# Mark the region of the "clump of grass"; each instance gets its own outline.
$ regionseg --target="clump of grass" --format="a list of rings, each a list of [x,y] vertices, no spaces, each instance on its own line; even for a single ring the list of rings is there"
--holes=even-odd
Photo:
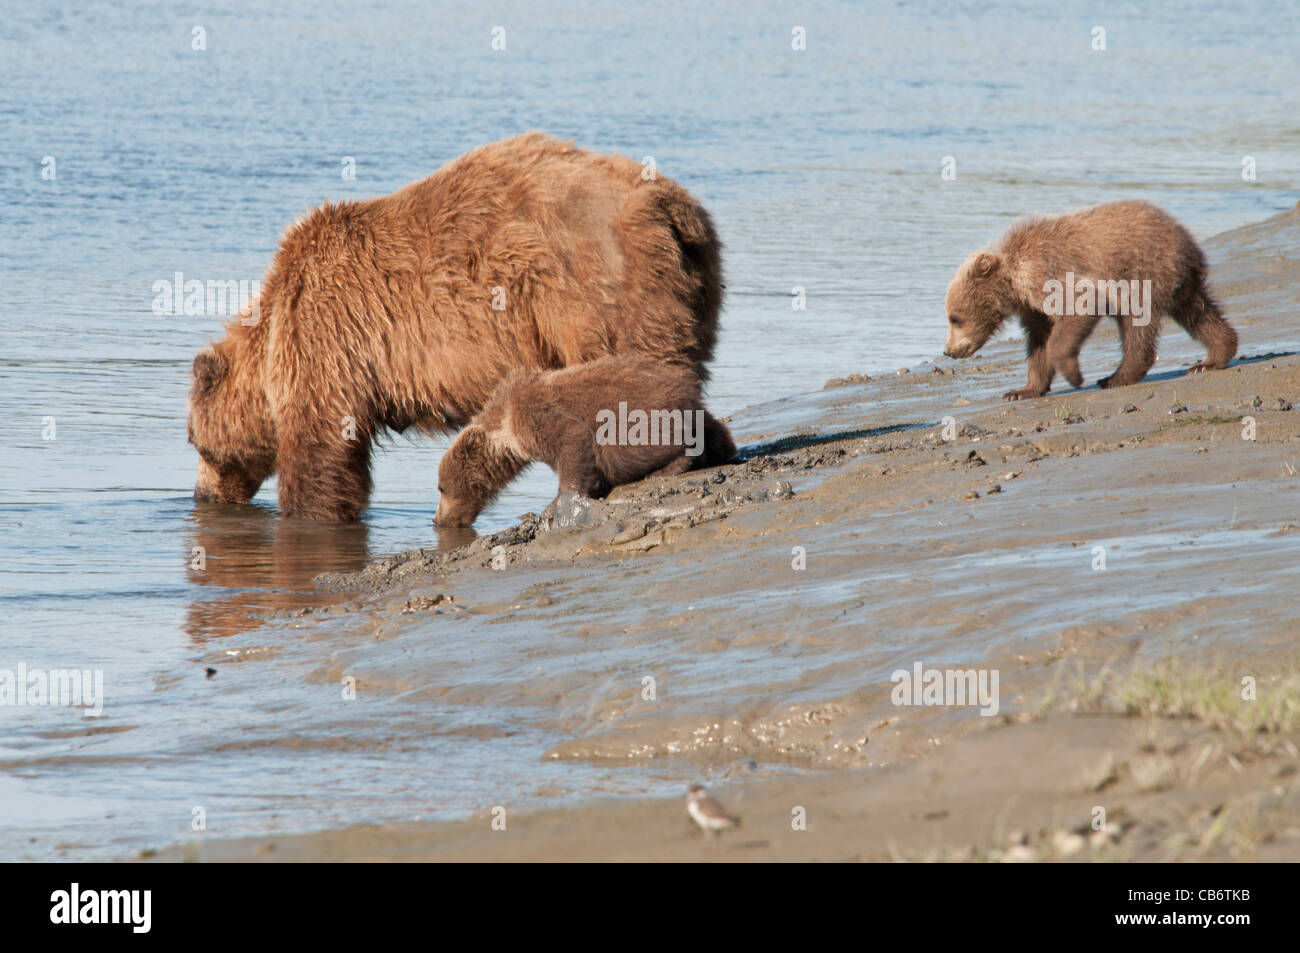
[[[1221,671],[1189,670],[1175,663],[1164,663],[1151,671],[1131,674],[1120,687],[1117,694],[1127,714],[1196,720],[1216,729],[1235,730],[1247,735],[1285,733],[1300,729],[1300,675],[1272,679],[1256,676],[1253,699],[1244,697],[1247,693],[1243,682],[1245,675]]]
[[[1222,668],[1191,668],[1186,664],[1170,660],[1148,668],[1119,674],[1105,667],[1092,676],[1079,676],[1072,681],[1062,680],[1050,688],[1043,709],[1094,712],[1104,711],[1132,716],[1195,720],[1215,729],[1235,731],[1245,735],[1282,734],[1300,730],[1300,665],[1295,674],[1269,677],[1248,666],[1238,672]],[[1249,698],[1243,681],[1247,675],[1255,677],[1254,698]]]

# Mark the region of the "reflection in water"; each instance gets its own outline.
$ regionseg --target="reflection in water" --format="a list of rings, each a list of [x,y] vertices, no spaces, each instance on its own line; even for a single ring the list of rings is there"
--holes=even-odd
[[[434,527],[437,535],[436,549],[441,552],[449,552],[467,545],[471,543],[478,538],[478,533],[470,527]]]
[[[214,597],[196,599],[188,606],[185,628],[195,642],[241,633],[262,625],[268,610],[284,610],[340,602],[342,597],[316,591],[311,580],[322,572],[358,570],[369,561],[366,524],[337,524],[280,518],[271,510],[260,507],[203,503],[195,505],[191,518],[189,580],[197,585],[220,587],[223,591]]]

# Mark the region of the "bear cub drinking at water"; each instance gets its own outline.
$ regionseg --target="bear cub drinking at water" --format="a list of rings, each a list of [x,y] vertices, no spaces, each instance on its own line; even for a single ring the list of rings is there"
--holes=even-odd
[[[480,412],[451,445],[439,465],[439,501],[434,522],[443,526],[467,526],[530,461],[544,461],[557,472],[561,492],[574,491],[589,497],[604,497],[612,488],[650,476],[670,475],[729,462],[736,450],[728,429],[702,408],[699,379],[691,370],[639,356],[614,356],[552,372],[518,372],[501,383]]]
[[[1029,385],[1003,395],[1009,401],[1045,395],[1056,372],[1078,388],[1084,383],[1077,359],[1083,343],[1102,317],[1110,316],[1118,323],[1124,356],[1116,372],[1097,382],[1102,389],[1140,382],[1154,363],[1160,318],[1167,314],[1207,348],[1207,358],[1190,369],[1189,374],[1225,367],[1237,353],[1237,336],[1206,287],[1207,259],[1190,233],[1168,214],[1144,201],[1130,200],[1099,205],[1059,217],[1032,219],[1012,226],[995,250],[973,253],[958,271],[947,291],[948,336],[944,354],[961,359],[976,353],[1011,314],[1018,314],[1027,336]]]

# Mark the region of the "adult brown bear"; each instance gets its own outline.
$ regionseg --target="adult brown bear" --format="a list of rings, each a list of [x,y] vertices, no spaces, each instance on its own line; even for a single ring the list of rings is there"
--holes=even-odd
[[[685,190],[663,177],[643,177],[643,166],[627,158],[595,154],[533,132],[474,150],[388,197],[323,205],[288,229],[261,288],[258,307],[228,324],[226,337],[195,357],[188,434],[201,457],[194,499],[247,503],[267,477],[277,473],[280,510],[286,516],[343,521],[356,519],[369,498],[371,441],[382,429],[448,432],[469,422],[508,373],[518,369],[556,369],[614,353],[639,352],[689,368],[703,380],[714,348],[722,292],[721,247],[708,214]]]

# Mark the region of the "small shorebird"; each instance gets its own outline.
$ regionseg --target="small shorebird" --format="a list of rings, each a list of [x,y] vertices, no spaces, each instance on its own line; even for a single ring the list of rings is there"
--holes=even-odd
[[[715,834],[724,830],[737,827],[740,823],[735,817],[731,816],[717,800],[711,796],[703,786],[697,784],[690,787],[687,794],[687,810],[689,815],[701,829]]]

